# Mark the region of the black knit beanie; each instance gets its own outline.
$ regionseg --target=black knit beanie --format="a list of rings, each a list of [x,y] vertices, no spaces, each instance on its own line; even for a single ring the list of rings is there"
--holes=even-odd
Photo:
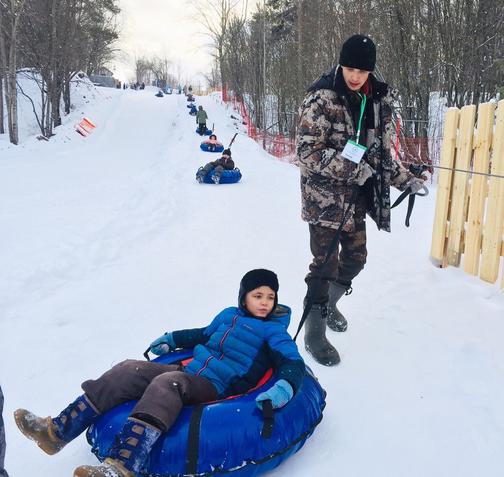
[[[264,269],[255,269],[246,273],[243,277],[240,283],[238,302],[239,307],[246,310],[244,302],[245,302],[245,295],[251,291],[262,286],[269,286],[275,293],[275,300],[273,310],[275,309],[278,302],[278,294],[279,284],[277,276],[274,272]]]
[[[223,155],[227,155],[231,157],[231,151],[228,147],[227,149],[224,149],[222,153]]]
[[[344,42],[340,52],[339,65],[351,68],[355,68],[367,71],[372,71],[375,69],[376,57],[376,48],[374,42],[369,37],[362,35],[353,35]]]

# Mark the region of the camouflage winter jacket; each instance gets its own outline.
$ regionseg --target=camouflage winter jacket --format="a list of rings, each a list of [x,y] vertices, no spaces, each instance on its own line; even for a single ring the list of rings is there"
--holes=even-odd
[[[234,161],[229,157],[229,158],[222,157],[210,163],[214,169],[216,166],[221,166],[226,170],[233,170],[235,167]]]
[[[355,122],[348,96],[350,92],[346,87],[340,69],[336,67],[324,75],[311,86],[300,108],[297,151],[301,175],[302,207],[302,219],[310,223],[333,228],[339,227],[355,187],[355,181],[364,160],[377,172],[359,192],[367,195],[367,212],[376,223],[379,229],[390,231],[390,184],[403,191],[413,175],[391,157],[391,136],[394,130],[392,120],[392,104],[395,96],[386,84],[378,81],[373,75],[369,76],[370,91],[366,111],[364,138],[367,152],[359,165],[343,158],[341,154],[347,141],[355,138],[356,131]],[[343,230],[350,232],[355,228],[354,216],[355,206],[351,205]]]

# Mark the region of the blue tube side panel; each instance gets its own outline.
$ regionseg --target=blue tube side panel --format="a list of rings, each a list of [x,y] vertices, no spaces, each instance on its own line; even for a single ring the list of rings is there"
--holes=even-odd
[[[236,183],[240,181],[242,175],[239,169],[236,168],[232,170],[223,170],[221,175],[219,184],[227,184]],[[204,177],[203,181],[208,184],[213,184],[211,177],[211,172]]]
[[[209,145],[204,143],[201,143],[200,145],[200,149],[206,152],[212,152],[219,153],[223,152],[224,148],[225,147],[221,144],[216,146],[214,151],[209,150]]]

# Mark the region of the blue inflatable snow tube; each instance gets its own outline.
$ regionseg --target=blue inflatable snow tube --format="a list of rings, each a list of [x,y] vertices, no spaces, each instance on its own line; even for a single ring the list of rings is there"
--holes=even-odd
[[[200,145],[200,149],[206,152],[214,152],[218,153],[223,152],[224,148],[224,146],[223,145],[219,143],[215,145],[215,149],[214,150],[210,150],[209,147],[211,146],[207,143],[203,142]]]
[[[187,104],[186,107],[189,108],[195,108],[197,107],[193,104]]]
[[[239,182],[242,177],[241,171],[237,168],[231,170],[223,170],[221,174],[219,184],[230,184]],[[212,170],[204,177],[203,182],[207,184],[215,184],[212,180],[212,176],[213,170]]]
[[[205,133],[204,134],[204,135],[209,136],[214,133],[213,132],[213,131],[209,129],[206,129]],[[199,134],[198,128],[197,127],[195,133]]]
[[[265,419],[254,401],[257,395],[272,386],[277,379],[273,376],[261,386],[243,395],[197,406],[185,406],[174,425],[155,444],[141,474],[150,477],[181,477],[185,476],[212,477],[234,476],[241,477],[253,477],[276,467],[301,448],[320,422],[325,404],[325,392],[308,367],[302,384],[295,396],[284,408],[274,411],[271,434],[268,438],[264,433]],[[136,402],[132,401],[118,406],[99,418],[87,431],[87,439],[99,460],[103,461]],[[167,354],[155,360],[168,364],[192,357],[192,350],[183,350]]]

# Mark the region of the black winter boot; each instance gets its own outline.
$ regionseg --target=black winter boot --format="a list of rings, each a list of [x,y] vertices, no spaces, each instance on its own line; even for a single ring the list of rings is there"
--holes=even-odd
[[[314,304],[311,309],[306,319],[305,326],[305,333],[304,337],[306,350],[310,353],[317,362],[326,366],[332,366],[337,365],[340,361],[340,357],[337,351],[327,339],[325,335],[327,316],[327,305]]]
[[[327,326],[332,330],[338,332],[342,332],[346,331],[348,324],[347,320],[337,307],[337,303],[344,294],[350,294],[346,291],[350,288],[334,281],[329,281],[329,299],[327,305],[328,309]]]

